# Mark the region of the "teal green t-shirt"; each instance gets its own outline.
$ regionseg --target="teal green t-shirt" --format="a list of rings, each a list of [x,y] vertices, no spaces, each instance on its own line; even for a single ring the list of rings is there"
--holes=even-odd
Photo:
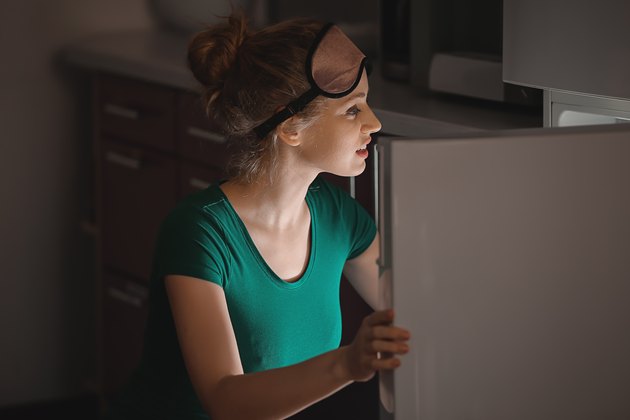
[[[311,216],[311,245],[309,261],[302,277],[291,283],[283,281],[270,268],[259,253],[242,222],[219,187],[214,185],[181,201],[163,222],[156,246],[150,290],[150,310],[145,337],[143,360],[121,402],[130,409],[134,407],[135,415],[151,411],[153,418],[203,418],[203,412],[188,378],[179,346],[163,279],[168,274],[186,275],[215,283],[223,288],[244,371],[248,373],[295,364],[338,347],[341,336],[341,317],[339,291],[342,270],[346,261],[359,255],[370,245],[376,234],[375,222],[362,207],[344,191],[318,177],[308,189],[306,200]]]

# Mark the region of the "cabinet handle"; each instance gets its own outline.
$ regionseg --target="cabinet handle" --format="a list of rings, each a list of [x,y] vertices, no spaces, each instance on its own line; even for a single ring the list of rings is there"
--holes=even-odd
[[[391,216],[381,208],[387,201],[388,197],[384,197],[387,192],[384,188],[386,180],[384,179],[388,174],[385,170],[384,156],[380,156],[379,152],[381,147],[378,144],[374,146],[374,169],[375,171],[374,176],[375,180],[374,187],[376,189],[375,196],[375,218],[380,237],[380,254],[378,262],[380,269],[379,273],[381,273],[386,269],[390,268],[391,263],[389,254],[390,250],[386,247],[389,245],[389,230],[390,226],[388,220]],[[382,170],[382,174],[378,173]]]
[[[227,140],[225,137],[219,134],[193,126],[189,126],[186,131],[188,135],[209,141],[213,143],[220,144],[225,144]]]
[[[198,189],[203,190],[207,189],[211,184],[205,181],[195,177],[193,177],[189,179],[189,185],[194,188]]]
[[[104,112],[107,114],[133,120],[139,120],[139,111],[129,108],[109,103],[104,105]]]
[[[142,299],[136,296],[134,296],[118,288],[109,286],[107,291],[109,296],[121,302],[140,308],[142,307]]]
[[[352,198],[356,199],[356,178],[353,176],[352,175],[349,179],[349,193]]]
[[[379,167],[379,149],[377,144],[374,144],[372,148],[373,160],[373,186],[374,208],[374,216],[378,228],[379,222]]]
[[[139,170],[141,166],[140,160],[128,157],[112,151],[108,151],[106,154],[106,160],[111,163],[112,163],[131,169],[135,170]]]

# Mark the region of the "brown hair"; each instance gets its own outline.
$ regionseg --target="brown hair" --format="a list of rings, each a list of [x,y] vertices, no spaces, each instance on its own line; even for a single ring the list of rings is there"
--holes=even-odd
[[[252,33],[248,29],[246,20],[242,12],[236,12],[219,23],[208,27],[191,38],[188,49],[188,64],[196,79],[203,85],[202,98],[207,116],[221,129],[231,145],[237,149],[228,165],[228,174],[241,181],[252,182],[265,176],[273,181],[278,142],[276,130],[272,130],[264,139],[258,139],[252,130],[310,88],[305,72],[306,55],[317,34],[323,26],[321,22],[309,19],[293,19],[276,24]],[[311,124],[319,114],[324,99],[317,98],[294,118],[286,122],[298,128]]]

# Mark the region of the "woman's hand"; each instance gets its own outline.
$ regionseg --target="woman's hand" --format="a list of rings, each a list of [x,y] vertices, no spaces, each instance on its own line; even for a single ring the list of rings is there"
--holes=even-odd
[[[352,343],[345,348],[345,367],[352,380],[362,382],[371,379],[377,370],[383,369],[387,370],[394,369],[400,366],[400,359],[395,356],[407,353],[409,349],[407,342],[411,336],[407,330],[393,326],[394,314],[393,310],[377,311],[364,318],[360,327]]]

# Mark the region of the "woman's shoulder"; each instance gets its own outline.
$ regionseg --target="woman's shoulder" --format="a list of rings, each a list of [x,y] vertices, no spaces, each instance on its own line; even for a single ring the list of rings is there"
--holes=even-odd
[[[218,184],[214,184],[205,189],[194,192],[181,199],[169,212],[163,222],[163,228],[173,227],[179,229],[184,229],[188,226],[196,228],[200,226],[209,226],[219,222],[227,216],[228,208],[225,198]]]
[[[215,183],[208,186],[207,188],[193,192],[187,195],[178,202],[176,208],[201,209],[221,203],[224,201],[225,197],[220,188],[219,183]]]
[[[231,260],[229,246],[229,215],[225,210],[226,205],[225,199],[217,185],[213,185],[204,190],[193,193],[181,200],[165,217],[159,230],[154,257],[156,278],[160,278],[166,274],[181,274],[213,281],[224,278]]]

